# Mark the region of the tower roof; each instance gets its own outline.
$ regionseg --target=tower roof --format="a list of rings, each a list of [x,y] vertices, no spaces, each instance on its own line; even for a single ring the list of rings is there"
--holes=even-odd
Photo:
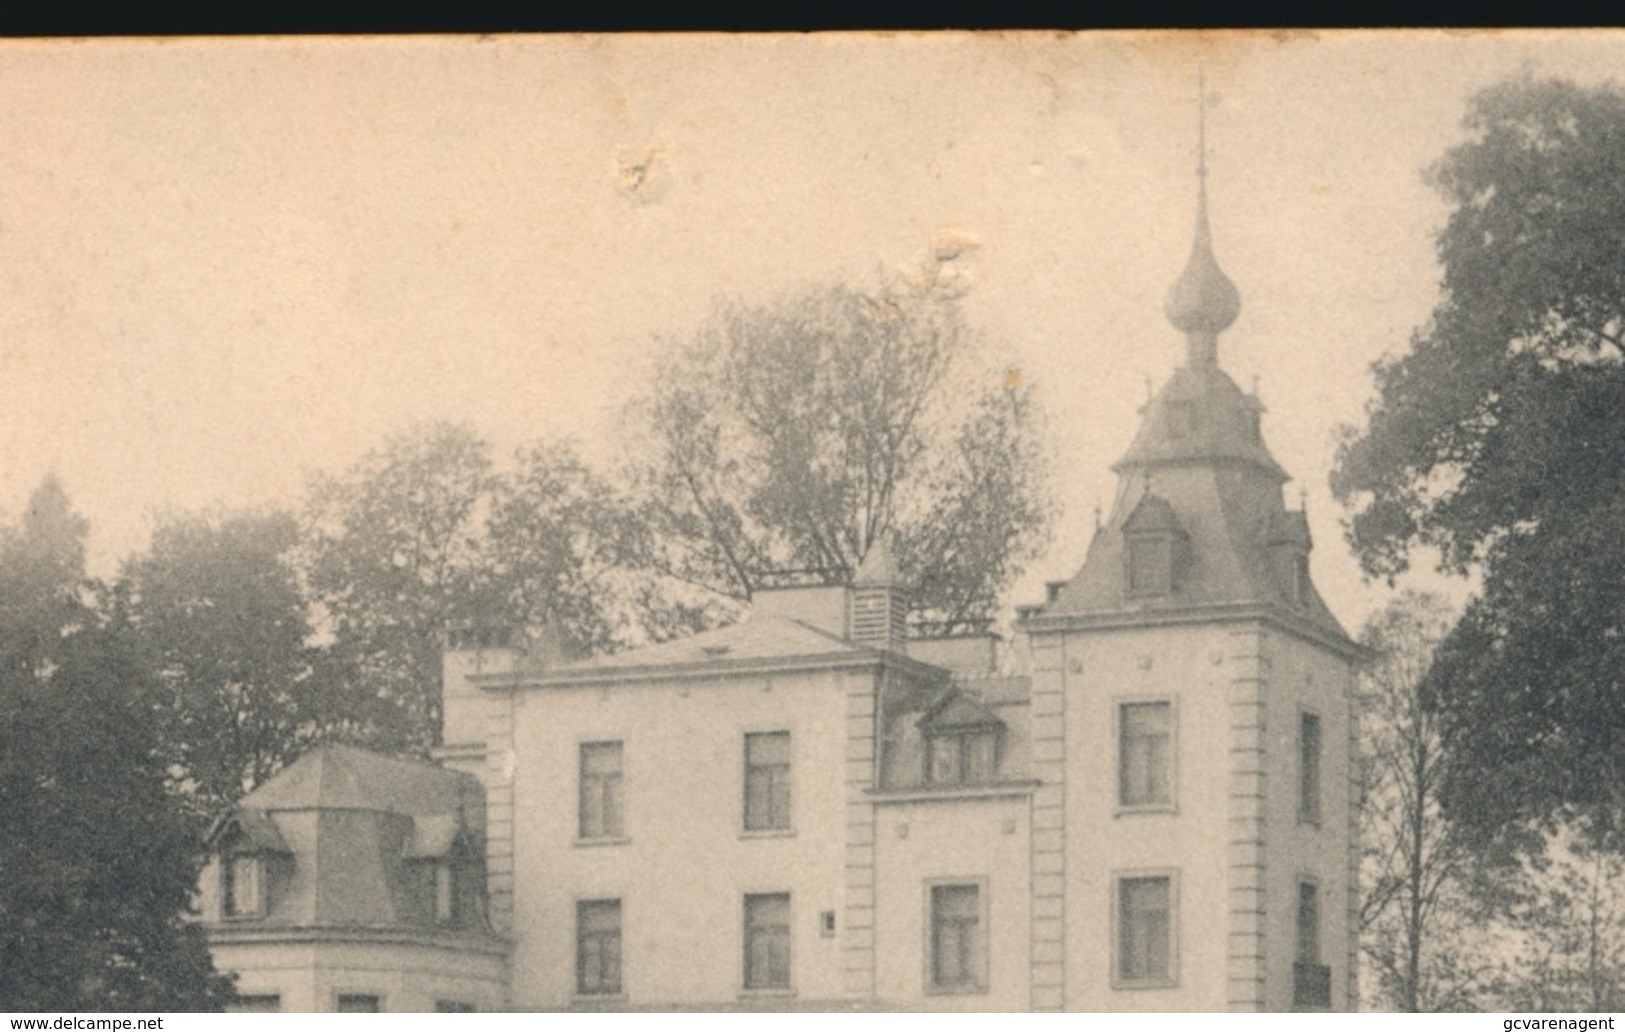
[[[854,586],[896,586],[899,578],[898,568],[885,534],[881,534],[872,541],[868,551],[859,565],[854,578]]]
[[[1240,313],[1241,301],[1238,289],[1220,267],[1213,252],[1207,209],[1205,126],[1205,92],[1199,103],[1199,145],[1197,205],[1193,245],[1184,270],[1171,286],[1165,298],[1164,311],[1171,324],[1187,336],[1189,344],[1188,361],[1190,365],[1213,365],[1216,361],[1216,337],[1233,323]]]
[[[1205,177],[1199,185],[1195,234],[1192,249],[1184,270],[1171,286],[1165,298],[1164,312],[1172,325],[1189,336],[1214,337],[1229,327],[1240,314],[1241,300],[1238,289],[1220,267],[1213,252],[1207,212]]]

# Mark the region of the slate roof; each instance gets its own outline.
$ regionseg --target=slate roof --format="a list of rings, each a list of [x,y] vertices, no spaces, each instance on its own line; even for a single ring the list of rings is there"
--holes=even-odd
[[[453,855],[459,843],[467,842],[476,856],[485,819],[484,795],[477,778],[419,760],[390,756],[344,745],[326,745],[308,752],[246,796],[221,826],[222,833],[234,827],[259,851],[285,854],[268,873],[268,912],[260,919],[232,922],[234,932],[294,927],[409,928],[447,935],[484,935],[482,926],[473,918],[453,929],[434,925],[425,862]]]
[[[790,618],[771,614],[755,613],[738,623],[687,637],[615,654],[597,656],[554,668],[557,673],[618,670],[810,657],[873,656],[875,651]]]
[[[327,809],[350,809],[416,815],[457,813],[468,809],[479,796],[478,779],[423,761],[389,756],[345,745],[325,745],[310,751],[243,798],[240,807],[265,811]]]
[[[1347,635],[1311,583],[1306,598],[1298,598],[1293,568],[1279,549],[1307,551],[1311,544],[1305,515],[1284,510],[1281,487],[1287,477],[1253,429],[1261,407],[1215,365],[1182,366],[1145,408],[1143,422],[1125,456],[1114,467],[1120,478],[1113,514],[1091,542],[1083,565],[1034,616],[1148,617],[1187,609],[1236,606],[1269,607],[1293,621],[1306,622],[1334,640],[1348,641]],[[1158,596],[1130,595],[1127,582],[1126,531],[1177,527],[1187,542],[1178,555],[1174,592]],[[1169,415],[1172,406],[1185,406],[1177,418]]]

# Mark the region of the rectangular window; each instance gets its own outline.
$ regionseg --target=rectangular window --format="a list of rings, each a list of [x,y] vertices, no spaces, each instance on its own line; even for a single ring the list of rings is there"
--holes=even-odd
[[[353,993],[339,993],[336,998],[336,1012],[341,1013],[376,1013],[380,1011],[381,998],[375,994]]]
[[[436,1000],[434,1009],[436,1013],[473,1013],[476,1009],[473,1004],[465,1001],[445,1000]]]
[[[791,737],[789,732],[745,734],[745,775],[744,828],[748,831],[791,829],[791,801],[790,782],[791,760]]]
[[[442,862],[434,864],[435,918],[437,923],[445,925],[454,923],[456,919],[456,872],[449,862]]]
[[[1173,945],[1172,878],[1165,876],[1123,877],[1117,882],[1117,982],[1126,985],[1164,985],[1173,981]]]
[[[791,985],[790,948],[790,894],[763,894],[745,896],[745,932],[744,987],[749,990],[768,989],[788,989]]]
[[[237,996],[235,1001],[227,1005],[225,1009],[227,1013],[277,1013],[281,1011],[280,994],[246,994]]]
[[[620,741],[584,743],[580,748],[580,801],[579,834],[582,839],[619,838],[624,836],[623,803],[623,747]]]
[[[1172,805],[1172,702],[1126,702],[1119,706],[1119,802],[1123,807],[1161,807]]]
[[[264,904],[263,885],[263,861],[261,855],[230,855],[222,858],[222,874],[223,878],[222,895],[225,916],[233,918],[248,918],[262,916]]]
[[[1315,965],[1320,963],[1320,921],[1318,899],[1318,887],[1314,882],[1304,881],[1299,883],[1297,921],[1297,960],[1304,964]]]
[[[622,990],[621,965],[621,900],[579,901],[577,906],[577,992],[583,995],[619,994]]]
[[[1321,767],[1322,745],[1321,722],[1318,715],[1303,711],[1300,715],[1299,745],[1300,749],[1299,807],[1299,819],[1304,822],[1318,824],[1321,817]]]
[[[929,781],[935,784],[952,784],[985,782],[993,779],[996,769],[996,733],[991,729],[978,729],[949,733],[934,733],[930,739]]]
[[[975,884],[943,884],[930,887],[930,972],[931,988],[938,991],[957,992],[982,991],[986,984],[987,931],[982,920],[980,885]]]
[[[1134,596],[1156,596],[1169,594],[1172,590],[1173,568],[1173,543],[1171,537],[1164,535],[1139,535],[1128,538],[1129,593]]]
[[[1296,927],[1296,961],[1293,967],[1293,1004],[1295,1008],[1315,1010],[1329,1008],[1332,1002],[1330,966],[1321,962],[1321,923],[1318,886],[1313,880],[1303,879],[1298,884]]]

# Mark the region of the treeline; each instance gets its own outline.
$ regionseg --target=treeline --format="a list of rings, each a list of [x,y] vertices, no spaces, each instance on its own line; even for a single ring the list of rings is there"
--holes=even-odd
[[[539,442],[502,457],[471,426],[437,423],[405,428],[341,472],[313,475],[303,498],[283,509],[169,513],[159,518],[148,546],[104,581],[85,576],[85,524],[54,477],[39,486],[18,523],[0,533],[0,1010],[214,1009],[230,995],[229,984],[213,974],[198,930],[182,919],[200,864],[204,829],[231,803],[319,741],[338,740],[391,752],[427,752],[440,730],[440,650],[450,626],[497,626],[584,655],[672,637],[735,618],[756,589],[786,577],[841,582],[881,537],[892,541],[922,620],[945,632],[976,625],[996,615],[1006,589],[1043,544],[1051,509],[1032,393],[1011,370],[993,368],[952,301],[901,291],[827,287],[753,307],[723,302],[693,336],[663,342],[658,378],[627,406],[620,462],[595,470],[570,443]]]

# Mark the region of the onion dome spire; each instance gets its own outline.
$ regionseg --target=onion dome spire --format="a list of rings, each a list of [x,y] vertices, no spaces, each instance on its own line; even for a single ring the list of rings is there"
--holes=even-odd
[[[1239,291],[1219,266],[1213,253],[1207,210],[1205,135],[1205,113],[1206,93],[1203,89],[1199,105],[1199,157],[1197,169],[1198,191],[1195,236],[1191,253],[1184,270],[1168,291],[1164,305],[1165,314],[1174,327],[1187,335],[1189,366],[1216,365],[1216,336],[1231,325],[1239,314],[1241,303]]]

